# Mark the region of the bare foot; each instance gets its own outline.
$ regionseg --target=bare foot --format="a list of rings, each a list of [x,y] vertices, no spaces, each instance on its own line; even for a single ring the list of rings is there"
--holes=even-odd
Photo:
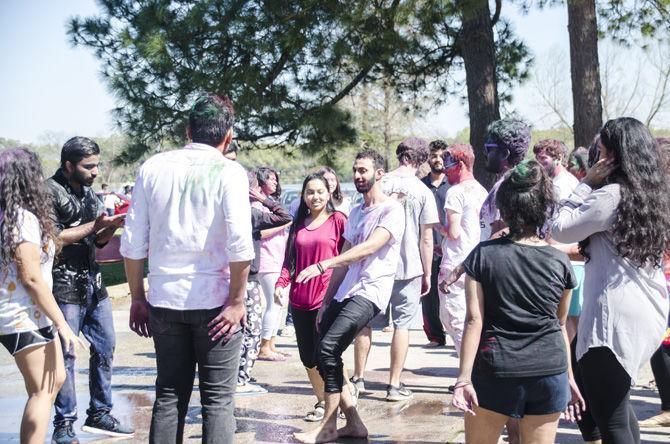
[[[316,428],[310,431],[299,433],[294,434],[295,439],[300,442],[312,444],[325,443],[335,441],[338,437],[338,430],[334,427],[326,426],[325,424],[321,424]]]
[[[285,361],[286,357],[283,355],[278,353],[270,352],[268,353],[259,353],[258,357],[257,358],[258,360],[277,361]]]
[[[350,424],[349,421],[345,426],[337,430],[337,434],[338,438],[367,438],[368,434],[367,428],[361,423]]]

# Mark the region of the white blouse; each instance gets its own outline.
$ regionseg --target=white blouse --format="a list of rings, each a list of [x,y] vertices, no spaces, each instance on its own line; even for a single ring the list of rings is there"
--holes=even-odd
[[[585,265],[585,277],[583,291],[583,307],[579,323],[576,353],[578,361],[592,347],[609,347],[634,383],[639,370],[650,358],[659,346],[667,324],[669,304],[666,284],[662,268],[649,264],[640,268],[618,254],[612,235],[612,231],[617,208],[621,199],[619,184],[610,184],[593,191],[588,185],[581,183],[568,198],[561,201],[558,213],[552,224],[552,237],[560,243],[573,243],[589,238],[587,252],[590,258]]]

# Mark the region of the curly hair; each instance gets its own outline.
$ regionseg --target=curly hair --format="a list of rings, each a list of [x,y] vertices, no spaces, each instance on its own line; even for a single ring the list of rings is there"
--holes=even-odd
[[[618,167],[606,178],[606,184],[619,184],[621,196],[616,212],[614,223],[611,229],[614,244],[620,256],[626,258],[639,267],[651,264],[660,266],[664,252],[670,250],[670,187],[664,165],[664,157],[648,129],[644,124],[633,118],[626,117],[607,121],[600,132],[600,140]],[[588,238],[580,244],[581,250],[588,254]]]
[[[428,159],[429,151],[428,143],[423,139],[414,137],[411,137],[404,140],[397,146],[396,153],[397,158],[400,164],[408,164],[414,166],[418,166],[424,163]]]
[[[543,230],[548,215],[553,214],[556,206],[555,195],[552,182],[541,165],[537,161],[529,160],[521,163],[507,173],[496,194],[496,203],[501,213],[502,218],[509,227],[508,238],[515,240],[531,235],[537,235],[541,238],[545,237]]]
[[[564,142],[557,139],[544,139],[539,141],[535,144],[533,148],[533,152],[535,155],[539,154],[543,152],[547,155],[554,159],[565,159],[567,155],[567,147]]]
[[[445,141],[440,139],[432,140],[429,144],[429,152],[431,153],[442,150],[446,150],[448,146],[448,145]]]
[[[16,250],[18,246],[16,236],[21,222],[19,214],[21,210],[28,211],[35,215],[38,221],[42,236],[41,241],[44,246],[51,240],[58,247],[57,237],[54,224],[51,218],[52,200],[51,195],[46,187],[40,161],[36,154],[24,148],[15,148],[0,152],[0,268],[4,274],[10,264],[16,262]]]
[[[291,276],[295,275],[296,263],[297,253],[296,255],[295,240],[297,231],[303,223],[309,214],[309,210],[304,200],[304,196],[306,188],[309,182],[313,180],[318,180],[322,181],[326,189],[329,190],[328,181],[320,171],[309,175],[304,179],[299,199],[301,200],[294,220],[290,227],[289,234],[287,241],[287,246],[285,252],[285,261],[288,265]],[[325,208],[328,214],[332,214],[336,211],[331,198],[327,203]]]
[[[280,183],[279,176],[278,172],[274,169],[270,167],[258,167],[256,170],[257,179],[260,186],[263,187],[267,184],[270,179],[271,174],[275,176],[277,183],[276,190],[270,197],[276,200],[280,198],[281,194],[281,188]]]
[[[341,190],[339,178],[336,172],[330,167],[326,166],[323,166],[318,169],[316,173],[319,174],[324,175],[328,173],[332,174],[336,178],[337,184],[334,191],[332,192],[331,197],[332,200],[335,205],[340,205],[343,200],[343,195]]]
[[[494,143],[501,147],[508,149],[510,153],[508,159],[509,165],[515,165],[525,158],[531,139],[530,127],[523,121],[516,119],[507,118],[492,122],[487,129],[487,134],[485,140],[489,143]]]

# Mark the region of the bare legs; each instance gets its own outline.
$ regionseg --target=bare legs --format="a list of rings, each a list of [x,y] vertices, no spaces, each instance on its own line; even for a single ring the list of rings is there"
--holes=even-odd
[[[314,394],[319,402],[324,401],[324,383],[316,367],[311,368],[306,368],[307,375],[311,385],[313,389]]]
[[[465,417],[466,443],[481,444],[496,444],[500,436],[503,426],[512,418],[480,407],[474,407],[476,416],[466,413]],[[555,413],[544,415],[527,415],[520,419],[515,421],[518,425],[518,429],[521,442],[525,444],[550,444],[555,442],[556,432],[560,413]]]
[[[346,387],[341,393],[337,392],[333,393],[325,393],[325,413],[323,422],[317,427],[311,431],[300,433],[296,433],[295,437],[298,441],[306,443],[323,443],[332,441],[338,438],[350,437],[355,438],[363,438],[367,437],[368,433],[367,429],[363,423],[353,403],[353,399],[349,391]],[[344,413],[346,418],[346,425],[337,430],[337,413],[338,405]]]
[[[400,379],[404,366],[408,350],[409,342],[409,330],[396,328],[395,327],[391,344],[390,370],[389,375],[389,384],[395,387],[400,386]]]
[[[394,331],[391,346],[389,384],[398,387],[400,383],[400,379],[404,366],[408,350],[409,340],[409,331],[406,329],[396,329]],[[354,355],[354,379],[363,378],[367,360],[371,346],[371,328],[365,327],[358,335],[355,341],[354,348],[355,348]]]
[[[354,343],[354,379],[363,378],[364,373],[368,357],[371,347],[371,327],[364,327],[357,336]]]
[[[22,444],[44,443],[53,404],[57,394],[65,380],[65,372],[61,347],[58,337],[46,345],[31,347],[23,350],[14,356],[17,365],[23,377],[28,397],[24,411],[20,431],[20,440]]]

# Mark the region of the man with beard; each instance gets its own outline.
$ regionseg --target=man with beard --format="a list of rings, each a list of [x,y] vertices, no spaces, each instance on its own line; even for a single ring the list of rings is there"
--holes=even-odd
[[[401,142],[396,150],[399,167],[385,175],[381,181],[382,191],[388,196],[396,198],[402,205],[405,213],[405,227],[400,246],[400,260],[396,267],[395,281],[391,292],[390,305],[394,329],[391,343],[389,375],[386,400],[394,402],[402,401],[412,397],[412,392],[400,381],[409,347],[409,329],[418,313],[421,296],[427,294],[431,285],[431,273],[433,246],[432,228],[440,222],[434,197],[416,176],[417,168],[428,159],[428,143],[423,139],[412,137]],[[363,378],[367,359],[372,343],[372,326],[378,326],[383,320],[379,317],[360,332],[355,343],[355,369],[352,381],[363,394],[365,392]]]
[[[113,354],[115,346],[115,335],[110,301],[102,281],[99,267],[95,260],[95,248],[102,248],[124,222],[125,214],[110,217],[105,213],[103,205],[91,188],[98,173],[100,149],[93,140],[83,137],[74,137],[64,144],[61,154],[61,167],[47,182],[53,196],[55,224],[60,231],[59,238],[63,246],[55,261],[53,269],[53,293],[71,329],[77,334],[81,332],[90,344],[89,382],[90,402],[83,431],[118,437],[132,436],[134,430],[121,424],[111,415],[112,403],[111,383]],[[79,443],[72,427],[77,418],[76,394],[74,369],[76,356],[65,346],[63,352],[66,371],[66,380],[56,398],[54,428],[52,443]]]
[[[434,247],[431,271],[431,287],[429,292],[421,298],[421,302],[423,317],[423,329],[429,341],[426,347],[437,347],[445,344],[445,332],[439,314],[440,302],[438,292],[438,275],[442,258],[441,244],[442,238],[440,227],[434,227],[433,232],[433,243]],[[435,198],[441,227],[445,227],[445,212],[443,211],[446,193],[449,187],[448,179],[444,173],[442,156],[448,145],[442,140],[434,140],[429,145],[429,153],[428,163],[430,167],[430,173],[420,180],[432,191]]]
[[[536,160],[540,163],[552,180],[554,186],[557,202],[569,197],[579,183],[578,179],[565,168],[562,163],[563,159],[567,156],[567,148],[562,141],[555,139],[545,139],[536,143],[533,148]]]
[[[318,369],[324,381],[326,407],[323,421],[316,429],[295,435],[299,441],[309,443],[329,442],[343,437],[366,438],[368,432],[355,407],[349,390],[342,390],[344,383],[342,355],[357,335],[374,317],[388,306],[397,266],[400,256],[400,247],[405,227],[405,216],[402,205],[382,192],[379,181],[384,174],[384,158],[374,150],[365,150],[358,153],[353,167],[354,181],[357,191],[363,194],[363,202],[352,209],[343,234],[346,241],[340,255],[309,266],[298,275],[296,281],[302,283],[335,267],[317,318],[320,336],[316,352]],[[337,430],[337,411],[338,405],[345,415],[347,423],[342,429]]]

